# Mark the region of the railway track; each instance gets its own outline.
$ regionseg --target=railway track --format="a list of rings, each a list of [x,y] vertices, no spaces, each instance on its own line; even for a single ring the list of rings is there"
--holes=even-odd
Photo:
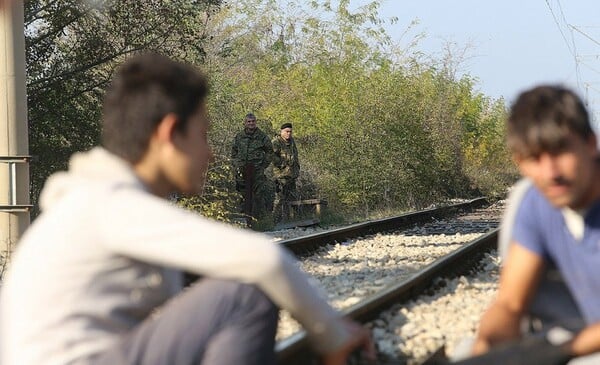
[[[550,335],[528,337],[521,341],[496,348],[484,355],[455,362],[448,362],[445,349],[457,345],[456,341],[473,334],[481,314],[496,290],[499,262],[495,251],[499,217],[484,218],[476,210],[472,213],[462,213],[460,218],[454,221],[444,220],[414,227],[402,232],[411,235],[427,235],[437,230],[440,238],[456,239],[454,233],[460,231],[479,231],[493,226],[494,228],[470,242],[457,244],[452,252],[445,254],[407,276],[400,277],[396,282],[387,282],[385,288],[369,294],[353,305],[341,309],[346,316],[366,324],[371,330],[380,351],[377,365],[439,365],[443,364],[472,365],[527,364],[536,363],[553,365],[564,364],[566,360],[565,354],[559,350],[559,344],[551,344]],[[279,341],[276,347],[280,364],[302,365],[318,364],[317,359],[309,349],[303,332],[298,332]],[[347,237],[336,238],[335,247],[324,238],[322,244],[309,243],[296,251],[301,257],[310,260],[322,254],[331,256],[331,252],[366,244],[373,249],[372,241],[381,240],[381,234],[375,234],[375,239],[363,236],[367,234],[359,231],[352,233],[352,237],[361,237],[347,242]],[[352,260],[338,260],[331,262],[339,266],[352,265]],[[358,356],[350,360],[349,365],[365,364]],[[359,280],[370,281],[361,275]],[[354,286],[355,281],[344,284]],[[404,228],[415,224],[407,223]],[[445,243],[433,246],[446,246]],[[377,272],[376,265],[371,268]]]
[[[494,230],[430,264],[408,279],[390,285],[383,290],[356,304],[344,310],[345,315],[363,323],[377,318],[381,312],[395,304],[402,303],[415,298],[420,295],[435,282],[437,278],[461,275],[471,270],[478,263],[485,253],[495,248],[497,239],[497,230]],[[308,349],[306,340],[303,331],[278,342],[277,347],[278,358],[280,364],[301,365],[314,363],[315,357]],[[391,359],[382,359],[382,364],[406,364],[409,359],[403,358]]]
[[[318,248],[336,242],[342,242],[353,238],[390,231],[396,231],[416,225],[440,219],[463,212],[472,210],[489,204],[485,198],[476,198],[466,202],[404,214],[394,217],[375,220],[351,225],[345,227],[285,240],[278,242],[299,257],[309,255]]]
[[[457,273],[467,271],[481,256],[477,247],[483,244],[466,245],[467,242],[497,226],[499,219],[499,213],[481,217],[482,207],[489,204],[483,199],[476,199],[471,201],[441,208],[427,210],[396,217],[358,224],[331,231],[286,240],[280,242],[297,255],[303,263],[304,269],[318,278],[330,276],[335,277],[335,281],[346,281],[346,275],[333,273],[321,275],[315,272],[308,261],[319,261],[321,256],[335,256],[337,251],[352,250],[355,246],[381,244],[381,242],[370,242],[400,235],[409,236],[418,242],[409,245],[414,252],[423,251],[421,246],[425,241],[420,238],[432,234],[437,235],[436,244],[430,245],[437,251],[442,245],[444,250],[460,248],[455,252],[425,267],[425,263],[430,263],[447,252],[442,251],[416,259],[408,254],[408,261],[396,262],[391,258],[391,267],[409,267],[407,271],[381,271],[381,258],[370,257],[362,271],[380,273],[381,278],[374,280],[358,273],[361,284],[356,287],[374,282],[377,288],[358,289],[362,296],[361,300],[351,297],[351,302],[328,299],[336,306],[352,317],[364,322],[392,304],[414,298],[447,270]],[[302,355],[296,360],[298,354],[306,353],[306,344],[301,332],[286,338],[298,328],[279,335],[278,349],[282,363],[310,364],[310,360]],[[354,260],[341,253],[341,257],[328,262],[324,265],[356,271]],[[495,245],[495,238],[482,239],[489,245],[482,252]],[[383,246],[398,246],[396,236]],[[328,292],[337,290],[336,286],[324,285]],[[473,262],[463,261],[462,256],[470,257]],[[384,255],[383,261],[397,254]],[[288,320],[284,312],[281,319],[284,323]],[[346,285],[355,287],[351,279]],[[389,278],[400,278],[398,283]],[[473,232],[463,235],[459,232]]]

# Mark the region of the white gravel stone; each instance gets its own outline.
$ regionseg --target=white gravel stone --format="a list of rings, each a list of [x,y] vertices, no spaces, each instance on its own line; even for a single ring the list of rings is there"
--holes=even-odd
[[[502,203],[487,209],[481,209],[458,218],[437,221],[402,231],[359,238],[347,242],[327,245],[299,262],[300,267],[314,277],[324,289],[328,300],[335,307],[340,309],[347,308],[390,285],[406,279],[427,265],[496,227],[502,212]],[[370,325],[380,351],[390,356],[407,356],[420,360],[445,343],[450,352],[460,339],[473,335],[480,316],[494,294],[498,264],[494,255],[488,255],[481,267],[482,272],[472,277],[462,277],[454,279],[438,279],[437,285],[442,287],[435,294],[391,309]],[[299,330],[299,326],[288,313],[281,312],[278,339],[286,337]]]
[[[413,359],[408,363],[418,363],[445,344],[447,353],[452,355],[456,346],[463,340],[474,336],[479,319],[495,294],[497,289],[497,284],[499,261],[495,254],[487,254],[480,266],[480,271],[468,277],[463,276],[450,280],[448,286],[437,291],[434,295],[422,297],[415,301],[395,306],[381,315],[382,320],[371,322],[372,334],[380,351],[391,357],[407,356]],[[397,346],[392,349],[388,346],[392,338],[397,342]]]

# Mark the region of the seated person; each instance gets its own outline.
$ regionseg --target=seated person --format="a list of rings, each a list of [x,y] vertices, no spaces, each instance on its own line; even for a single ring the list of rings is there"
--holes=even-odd
[[[549,262],[543,274],[528,310],[528,323],[527,330],[536,331],[547,329],[555,325],[560,325],[572,328],[577,328],[583,325],[583,319],[575,302],[560,273],[554,264]],[[499,233],[498,252],[501,258],[505,261],[511,239],[515,216],[525,194],[531,186],[531,181],[522,178],[511,190],[507,202]]]
[[[532,186],[526,189],[515,217],[511,241],[501,273],[497,296],[482,318],[473,352],[480,354],[499,344],[519,338],[521,334],[520,322],[528,312],[539,282],[548,264],[553,263],[561,273],[585,322],[585,328],[562,346],[562,351],[571,356],[581,356],[600,351],[600,248],[600,166],[598,159],[597,141],[589,122],[589,116],[582,102],[573,92],[559,86],[540,86],[521,94],[511,109],[508,125],[508,145],[522,175],[532,181]]]
[[[304,327],[314,347],[322,356],[324,364],[344,364],[348,354],[363,346],[373,358],[374,351],[367,331],[353,322],[344,319],[323,300],[286,250],[262,236],[209,220],[175,206],[164,199],[174,192],[201,193],[212,154],[207,138],[209,123],[205,102],[208,90],[207,78],[196,69],[156,54],[141,54],[127,61],[117,72],[105,96],[102,126],[102,146],[73,156],[68,171],[55,174],[48,179],[40,198],[42,213],[22,237],[3,283],[0,301],[0,362],[4,365],[119,365],[275,364],[274,341],[279,307],[287,309]],[[202,279],[182,292],[182,274],[184,270],[200,275]]]

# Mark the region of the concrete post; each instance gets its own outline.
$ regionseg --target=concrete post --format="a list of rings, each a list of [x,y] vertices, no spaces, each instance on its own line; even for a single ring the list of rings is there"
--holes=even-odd
[[[28,143],[27,103],[26,95],[24,23],[23,1],[15,1],[0,11],[0,156],[27,156],[29,152]],[[30,204],[29,193],[29,168],[28,163],[0,163],[0,206],[17,205],[26,206]],[[30,222],[29,209],[14,210],[9,208],[0,210],[0,253],[4,256],[10,252],[12,247],[17,241]]]

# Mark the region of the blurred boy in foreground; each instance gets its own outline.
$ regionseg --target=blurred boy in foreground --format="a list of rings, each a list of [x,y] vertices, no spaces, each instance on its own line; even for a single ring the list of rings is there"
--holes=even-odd
[[[207,139],[209,124],[205,102],[209,87],[205,76],[193,68],[156,54],[143,54],[128,60],[118,71],[105,97],[103,123],[102,146],[73,156],[68,171],[55,174],[48,179],[40,198],[42,213],[19,243],[2,287],[0,314],[1,343],[0,352],[2,365],[131,364],[147,365],[220,364],[273,364],[278,307],[286,309],[303,325],[325,364],[343,364],[351,351],[364,347],[372,358],[374,351],[367,331],[356,324],[344,319],[320,297],[288,253],[264,236],[232,228],[178,208],[163,199],[173,192],[201,193],[212,154]],[[182,292],[181,270],[186,270],[203,276],[195,285]]]
[[[562,350],[565,354],[579,356],[600,351],[600,204],[600,168],[596,144],[596,137],[591,128],[588,114],[581,100],[572,92],[561,87],[551,86],[540,86],[521,94],[512,108],[508,123],[508,143],[521,174],[533,183],[524,194],[514,220],[511,242],[501,274],[499,291],[497,297],[482,318],[474,350],[476,354],[485,352],[493,346],[520,337],[520,321],[527,310],[545,266],[550,263],[556,266],[564,278],[587,325],[577,336],[563,345]]]

